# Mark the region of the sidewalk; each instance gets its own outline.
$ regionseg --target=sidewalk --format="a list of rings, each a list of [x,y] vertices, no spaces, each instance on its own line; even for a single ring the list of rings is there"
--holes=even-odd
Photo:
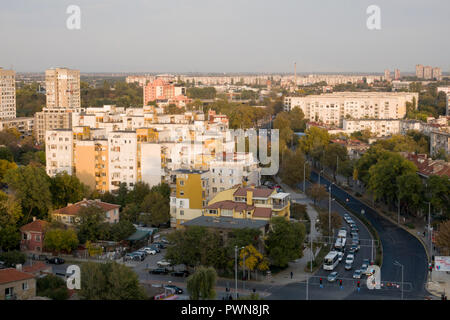
[[[448,296],[450,295],[450,272],[438,271],[432,271],[432,273],[431,277],[432,281],[427,282],[427,283],[426,287],[429,292],[439,297],[443,294],[444,294]]]

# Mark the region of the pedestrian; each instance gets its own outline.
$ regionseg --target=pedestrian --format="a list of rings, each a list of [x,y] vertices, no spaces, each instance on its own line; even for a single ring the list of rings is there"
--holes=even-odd
[[[290,274],[291,280],[293,277],[293,272],[291,270]]]

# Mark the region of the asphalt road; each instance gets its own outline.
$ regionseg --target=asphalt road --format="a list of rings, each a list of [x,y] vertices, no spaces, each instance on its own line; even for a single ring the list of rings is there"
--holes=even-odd
[[[355,212],[360,213],[362,209],[365,211],[364,216],[371,223],[378,233],[383,247],[383,262],[381,270],[381,282],[401,282],[402,268],[394,265],[394,260],[403,265],[403,272],[405,287],[405,299],[423,299],[430,294],[425,289],[425,285],[427,277],[427,256],[425,250],[419,240],[403,229],[397,226],[388,220],[378,215],[373,209],[362,203],[337,186],[332,185],[332,197],[345,201],[349,198],[348,207]],[[328,188],[330,182],[321,176],[321,184]],[[311,180],[317,182],[318,176],[315,172],[311,172]]]

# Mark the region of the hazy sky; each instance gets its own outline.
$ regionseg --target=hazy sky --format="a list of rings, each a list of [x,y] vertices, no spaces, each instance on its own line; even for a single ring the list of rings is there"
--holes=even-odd
[[[413,72],[417,63],[442,67],[444,72],[450,71],[450,0],[263,0],[158,0],[0,0],[0,66],[22,72],[41,72],[50,67],[61,66],[79,69],[83,72],[293,72],[293,62],[297,61],[297,72],[382,72],[387,68]],[[366,26],[366,8],[373,3],[381,8],[381,30],[370,31]],[[66,29],[68,5],[78,5],[81,9],[81,30]]]

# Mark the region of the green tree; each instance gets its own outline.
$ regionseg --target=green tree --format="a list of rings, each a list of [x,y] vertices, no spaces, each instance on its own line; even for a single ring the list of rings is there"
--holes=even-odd
[[[321,211],[318,216],[319,220],[317,226],[323,236],[330,236],[329,228],[331,224],[331,235],[333,235],[333,230],[338,230],[342,225],[342,217],[336,212],[331,212],[330,216],[328,212]]]
[[[69,297],[69,293],[66,282],[61,278],[52,274],[49,274],[44,277],[38,278],[36,282],[36,295],[42,297],[47,297],[54,300],[67,300]]]
[[[27,222],[32,214],[40,218],[44,218],[51,209],[51,205],[50,180],[45,171],[45,169],[29,165],[28,166],[20,167],[9,171],[5,174],[4,181],[14,193],[21,206],[26,213],[25,222]]]
[[[99,240],[104,233],[104,229],[103,224],[105,224],[106,214],[104,210],[100,207],[96,205],[90,205],[83,207],[79,210],[78,217],[79,220],[76,223],[78,239],[79,239],[80,243],[84,243],[88,240],[91,241],[95,241]]]
[[[76,232],[72,229],[66,229],[68,230],[60,229],[51,229],[46,232],[44,240],[44,244],[45,248],[51,251],[58,252],[64,252],[71,253],[75,249],[76,249],[79,243]]]
[[[58,208],[65,207],[69,203],[75,203],[83,199],[87,186],[83,185],[80,181],[76,176],[70,175],[66,172],[62,172],[64,173],[59,173],[54,176],[50,178],[50,190],[52,195],[54,208]]]
[[[136,229],[133,224],[129,221],[125,220],[120,220],[119,222],[111,225],[110,232],[110,240],[115,241],[120,241],[126,239],[136,231]]]
[[[0,253],[0,260],[4,262],[6,266],[12,267],[14,268],[16,264],[24,264],[26,261],[26,255],[23,253],[19,251],[15,250],[11,251],[8,251]]]
[[[7,147],[0,147],[0,159],[6,160],[6,161],[10,162],[14,162],[14,156],[10,149]]]
[[[2,182],[5,175],[9,170],[13,170],[17,168],[17,164],[13,162],[7,161],[9,160],[0,159],[0,182]]]
[[[450,181],[447,176],[442,176],[432,175],[428,178],[427,187],[427,191],[429,194],[429,200],[431,203],[432,207],[439,211],[443,213],[445,219],[450,219]]]
[[[304,114],[301,108],[294,108],[287,114],[289,114],[291,125],[291,129],[295,132],[304,132],[306,128],[306,121],[304,115]]]
[[[273,128],[279,130],[279,141],[280,151],[283,151],[291,142],[292,141],[294,132],[291,128],[291,122],[289,114],[285,112],[281,112],[279,113],[278,113],[273,123]]]
[[[329,134],[326,130],[315,127],[311,127],[305,131],[306,135],[301,137],[299,141],[300,148],[307,154],[312,157],[315,162],[321,162],[325,151],[325,147],[329,144],[330,138]]]
[[[143,288],[139,283],[138,275],[132,270],[124,265],[119,264],[115,262],[98,263],[92,262],[88,262],[81,265],[81,285],[80,296],[86,300],[142,300],[147,298],[146,294]]]
[[[414,212],[412,213],[417,213],[417,210],[423,205],[424,193],[423,183],[419,177],[415,172],[409,172],[402,175],[397,178],[397,184],[399,192],[401,203],[406,210],[407,213]]]
[[[338,169],[339,163],[341,163],[348,160],[348,155],[346,147],[343,146],[335,143],[331,143],[325,147],[325,150],[323,158],[323,164],[327,167],[331,169],[333,172],[335,182],[336,180],[336,174]]]
[[[282,160],[281,166],[280,175],[284,183],[288,184],[289,186],[294,187],[300,182],[304,180],[304,166],[306,159],[304,154],[301,149],[297,148],[295,152],[289,151],[291,150],[286,150]],[[309,177],[310,171],[309,165],[306,165],[305,169],[306,173],[306,177]]]
[[[140,209],[143,214],[139,217],[140,221],[148,225],[153,225],[158,226],[169,221],[170,217],[169,210],[169,203],[165,197],[159,193],[155,192],[150,192],[143,200]]]
[[[187,280],[187,289],[190,295],[190,299],[195,300],[210,300],[215,298],[216,294],[215,289],[217,274],[213,267],[209,267],[199,266],[196,270],[194,274],[190,275]]]
[[[306,234],[306,232],[304,224],[295,222],[290,222],[281,217],[271,218],[271,227],[266,242],[266,249],[272,265],[282,267],[286,267],[289,261],[302,257],[303,253],[303,244]]]

